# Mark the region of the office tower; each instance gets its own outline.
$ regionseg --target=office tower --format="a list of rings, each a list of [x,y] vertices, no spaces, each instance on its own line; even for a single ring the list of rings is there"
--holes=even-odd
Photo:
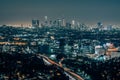
[[[62,26],[62,20],[60,19],[57,20],[57,25],[58,27]]]
[[[34,20],[32,20],[32,27],[34,27],[36,23],[36,21]]]
[[[44,21],[44,26],[48,26],[48,17],[46,16],[44,16],[45,22]]]
[[[39,27],[39,20],[32,20],[32,27]]]
[[[53,26],[56,27],[57,23],[56,19],[54,22],[53,20]]]
[[[75,20],[72,20],[72,24],[74,27],[75,23]]]
[[[80,25],[80,30],[84,31],[88,29],[88,27],[83,23],[81,24]]]
[[[36,20],[37,25],[36,23],[37,27],[39,27],[39,20]]]
[[[102,23],[100,22],[97,23],[98,27],[102,27]]]
[[[100,30],[98,31],[103,30],[103,24],[100,22],[97,23],[97,28]]]
[[[69,30],[71,27],[71,23],[67,22],[66,25],[66,26]]]
[[[71,28],[74,29],[75,25],[75,20],[72,20],[71,24]]]
[[[49,24],[50,27],[53,26],[53,21],[51,20],[50,19]]]
[[[80,27],[80,23],[78,21],[77,23],[77,27]]]
[[[62,26],[65,27],[66,25],[64,17],[62,20]]]
[[[46,22],[48,18],[47,16],[44,17],[45,19]]]
[[[107,30],[112,30],[112,25],[108,25],[107,28]]]

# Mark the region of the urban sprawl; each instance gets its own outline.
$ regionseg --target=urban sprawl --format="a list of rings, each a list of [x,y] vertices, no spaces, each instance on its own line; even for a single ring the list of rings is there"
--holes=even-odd
[[[0,79],[5,80],[9,79],[12,80],[16,80],[20,79],[25,80],[29,79],[32,80],[76,80],[78,79],[73,79],[70,77],[65,77],[69,74],[65,74],[64,70],[58,69],[58,67],[52,66],[48,68],[48,65],[47,67],[42,63],[44,60],[44,58],[42,62],[40,55],[45,55],[52,60],[56,62],[57,62],[58,59],[56,59],[57,55],[58,57],[62,56],[66,58],[64,62],[63,61],[63,65],[71,70],[86,80],[118,80],[120,77],[120,67],[119,69],[120,63],[120,59],[120,55],[119,51],[111,52],[110,56],[106,55],[105,56],[107,49],[108,49],[110,44],[114,44],[115,48],[120,46],[120,26],[111,25],[107,25],[105,26],[102,22],[98,22],[95,26],[90,26],[83,24],[85,23],[80,23],[74,20],[70,21],[72,22],[67,22],[64,18],[55,20],[48,20],[47,16],[45,16],[45,20],[42,22],[36,19],[32,20],[31,21],[32,26],[27,27],[23,27],[23,25],[17,27],[6,25],[4,25],[0,26]],[[28,69],[26,65],[30,67]]]

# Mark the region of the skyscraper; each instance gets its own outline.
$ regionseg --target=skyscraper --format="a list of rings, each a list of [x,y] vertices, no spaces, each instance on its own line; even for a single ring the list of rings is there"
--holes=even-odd
[[[39,20],[32,20],[32,27],[39,27]]]
[[[62,20],[60,19],[57,20],[57,25],[58,27],[62,26]]]
[[[62,26],[65,27],[66,25],[64,17],[62,20]]]
[[[103,30],[103,24],[100,22],[97,23],[97,28],[100,30],[98,31]]]
[[[75,20],[72,20],[71,24],[71,28],[74,29],[75,25]]]
[[[45,19],[46,22],[48,18],[47,16],[44,17]]]
[[[46,16],[44,16],[45,22],[44,21],[44,26],[48,26],[48,17]]]

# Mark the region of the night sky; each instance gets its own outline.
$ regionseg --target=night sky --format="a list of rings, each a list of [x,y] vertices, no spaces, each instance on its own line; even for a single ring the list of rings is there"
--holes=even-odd
[[[81,23],[91,24],[95,24],[100,21],[104,23],[102,24],[120,24],[120,0],[0,0],[0,25],[7,24],[30,24],[32,19],[39,19],[40,21],[44,20],[44,16],[48,16],[48,19],[52,19],[52,20],[65,17],[64,18],[68,21],[71,21],[72,19],[77,20]]]

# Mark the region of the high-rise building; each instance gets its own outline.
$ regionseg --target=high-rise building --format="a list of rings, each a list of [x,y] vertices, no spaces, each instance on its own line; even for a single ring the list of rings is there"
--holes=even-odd
[[[48,26],[48,17],[46,16],[44,16],[45,22],[44,21],[44,26]]]
[[[75,23],[75,20],[72,20],[72,24],[74,27]]]
[[[98,31],[103,30],[103,24],[100,22],[97,23],[97,28],[100,30]]]
[[[66,25],[65,19],[63,17],[62,22],[62,26],[65,27]]]
[[[107,28],[107,30],[112,30],[112,25],[108,25]]]
[[[39,27],[39,20],[32,20],[32,27]]]
[[[72,20],[71,24],[71,28],[74,29],[75,25],[75,20]]]
[[[57,25],[58,27],[62,26],[62,20],[60,19],[57,20]]]
[[[71,27],[71,23],[67,22],[66,25],[66,27],[70,29]]]
[[[48,18],[47,16],[44,17],[45,19],[46,22]]]

